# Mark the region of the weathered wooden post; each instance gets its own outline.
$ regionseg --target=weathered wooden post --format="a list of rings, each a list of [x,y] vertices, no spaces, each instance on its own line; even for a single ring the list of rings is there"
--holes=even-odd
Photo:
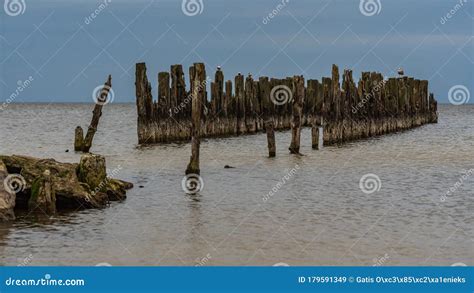
[[[335,112],[334,115],[334,120],[335,120],[337,124],[340,120],[340,112],[341,108],[340,101],[340,81],[339,69],[337,65],[333,64],[332,67],[332,95],[334,103],[334,108]]]
[[[225,83],[225,90],[223,94],[222,108],[223,110],[222,112],[223,116],[227,117],[228,118],[230,117],[229,112],[232,107],[231,108],[232,98],[232,82],[231,80],[227,80]]]
[[[313,121],[311,127],[311,135],[312,149],[314,149],[318,150],[319,148],[319,128],[316,123],[318,122],[314,121]],[[315,120],[314,118],[312,119]]]
[[[342,127],[342,141],[349,140],[353,134],[351,124],[350,113],[350,105],[352,100],[353,84],[352,75],[352,71],[346,69],[343,73],[343,78],[341,96],[342,104],[341,102],[342,107],[341,111]]]
[[[327,117],[326,111],[326,107],[324,98],[323,93],[323,86],[322,82],[318,82],[316,97],[315,110],[316,108],[316,124],[318,127],[318,149],[322,149],[324,144],[324,122],[325,124],[324,118]]]
[[[252,76],[250,72],[246,79],[245,77],[244,92],[244,106],[245,112],[244,110],[245,116],[244,115],[245,122],[245,133],[254,133],[256,130],[255,99],[255,84]]]
[[[218,115],[220,116],[224,116],[226,112],[225,110],[224,112],[225,105],[224,84],[224,75],[222,70],[221,67],[217,67],[215,74],[214,84],[215,84],[214,88],[213,97],[212,102],[213,100],[213,109],[214,109],[213,113]]]
[[[153,107],[153,99],[151,91],[151,85],[148,80],[147,75],[147,69],[145,63],[136,63],[136,79],[135,83],[136,89],[136,101],[138,117],[137,122],[137,126],[139,143],[153,142],[155,141],[154,132],[150,125],[152,121]]]
[[[269,157],[276,157],[276,147],[274,125],[274,108],[275,106],[272,101],[270,97],[271,89],[271,85],[269,81],[268,77],[259,77],[259,95],[261,98],[264,126],[267,136],[267,143],[268,147]]]
[[[224,113],[226,118],[227,116],[227,122],[228,124],[226,130],[226,134],[231,134],[233,135],[237,133],[235,112],[235,100],[232,93],[233,89],[232,81],[231,80],[227,80],[225,84],[225,92]]]
[[[29,211],[40,211],[44,212],[48,214],[54,214],[56,211],[56,197],[51,175],[49,170],[45,170],[42,175],[42,176],[38,178],[32,183],[31,194],[28,204]]]
[[[304,78],[303,76],[295,76],[293,79],[293,89],[294,95],[293,99],[292,120],[292,138],[291,143],[289,149],[291,154],[300,154],[300,146],[301,128],[302,112],[305,93]]]
[[[334,113],[333,108],[334,103],[332,97],[332,79],[327,77],[323,77],[322,80],[321,93],[323,102],[322,111],[322,118],[324,129],[323,128],[324,133],[323,135],[325,144],[332,144],[333,142],[332,127],[333,129],[333,117],[332,113]]]
[[[82,155],[76,172],[78,178],[80,182],[86,183],[93,195],[99,192],[105,192],[106,190],[107,177],[106,166],[106,160],[103,156],[95,154],[90,153],[88,154]]]
[[[200,174],[199,154],[200,146],[200,139],[201,117],[203,109],[202,101],[206,92],[205,86],[204,82],[206,78],[205,67],[203,63],[195,63],[193,67],[194,76],[191,91],[192,89],[192,120],[191,129],[192,141],[191,139],[192,147],[192,152],[190,160],[185,173],[188,174]]]
[[[320,136],[322,133],[320,132],[322,124],[322,102],[319,89],[320,85],[318,80],[307,80],[307,87],[305,105],[306,103],[308,108],[307,110],[309,122],[308,123],[311,127],[311,133],[312,149],[320,149],[321,145],[320,144]]]
[[[170,74],[167,72],[158,72],[158,100],[160,112],[158,113],[160,118],[162,118],[170,116],[174,116],[177,109],[171,106],[170,91]]]
[[[435,100],[434,95],[433,93],[430,93],[429,98],[429,107],[430,113],[429,122],[432,123],[437,123],[438,121],[438,120],[437,101]]]
[[[81,151],[82,151],[84,141],[83,130],[81,126],[77,126],[75,130],[75,131],[74,150],[78,152]]]
[[[237,73],[239,74],[235,77],[235,92],[236,106],[237,128],[237,134],[241,134],[246,132],[245,117],[245,102],[244,81],[244,77],[241,73]]]
[[[186,117],[186,112],[181,107],[185,104],[186,92],[186,88],[183,69],[182,65],[179,64],[170,66],[171,87],[170,92],[170,100],[169,107],[172,109],[177,109],[178,117]]]
[[[109,75],[107,80],[100,92],[98,93],[96,99],[96,103],[93,112],[93,116],[86,135],[84,138],[83,131],[82,127],[78,126],[76,127],[75,132],[74,147],[75,151],[89,152],[90,148],[91,148],[93,139],[96,132],[99,121],[102,114],[102,107],[109,102],[107,99],[112,86],[111,81],[111,75]]]

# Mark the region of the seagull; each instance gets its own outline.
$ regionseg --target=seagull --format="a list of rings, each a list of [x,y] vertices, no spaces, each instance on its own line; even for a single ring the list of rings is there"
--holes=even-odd
[[[405,75],[404,74],[404,70],[401,68],[398,69],[398,74],[401,76]]]

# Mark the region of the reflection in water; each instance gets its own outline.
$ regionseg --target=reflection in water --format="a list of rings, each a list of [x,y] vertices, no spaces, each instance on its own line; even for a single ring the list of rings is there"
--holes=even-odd
[[[131,104],[119,105],[115,104],[105,109],[92,151],[106,156],[109,171],[122,166],[116,177],[135,183],[136,187],[128,193],[127,200],[104,209],[61,213],[49,218],[20,212],[16,223],[0,224],[0,264],[16,265],[28,257],[28,265],[95,265],[102,262],[117,265],[271,265],[278,263],[301,265],[447,265],[458,262],[472,264],[474,253],[471,239],[474,232],[472,222],[474,179],[469,177],[451,193],[446,194],[473,165],[474,159],[474,107],[440,106],[440,123],[401,133],[325,148],[320,151],[311,150],[310,129],[302,131],[302,156],[288,155],[289,132],[277,132],[277,158],[266,158],[266,138],[264,134],[202,141],[201,147],[201,175],[206,187],[196,195],[185,195],[181,184],[190,154],[189,144],[137,146],[135,106]],[[17,137],[16,140],[0,140],[0,148],[5,155],[14,153],[42,157],[53,157],[59,161],[78,162],[80,154],[63,151],[71,148],[73,131],[90,113],[92,105],[11,105],[0,117],[3,137]],[[381,182],[380,190],[366,195],[359,187],[360,179],[367,174],[376,174]],[[286,180],[282,180],[297,164],[300,168]],[[41,113],[40,121],[27,113]],[[278,185],[271,197],[266,195]]]
[[[197,244],[201,242],[201,237],[205,234],[203,230],[205,228],[202,222],[201,199],[201,195],[197,194],[187,195],[191,200],[188,205],[190,213],[188,220],[190,226],[193,227],[191,230],[189,239],[187,239],[191,245],[189,249],[186,254],[191,255],[197,251],[200,251],[200,246]],[[194,259],[197,265],[200,261],[199,259]]]

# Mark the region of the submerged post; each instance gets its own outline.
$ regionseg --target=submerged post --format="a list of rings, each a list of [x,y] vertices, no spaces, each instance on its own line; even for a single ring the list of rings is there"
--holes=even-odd
[[[192,152],[190,160],[185,173],[188,174],[200,174],[199,154],[200,148],[200,139],[201,117],[203,109],[203,104],[202,102],[205,98],[206,88],[204,83],[206,76],[204,63],[195,63],[193,73],[194,71],[194,78],[191,78],[193,82],[191,86],[192,98],[192,112],[191,135]]]
[[[293,99],[292,120],[291,126],[292,128],[292,138],[291,143],[289,149],[291,154],[300,154],[300,144],[301,130],[301,126],[303,103],[305,92],[304,80],[303,76],[295,76],[293,79],[293,87],[294,95]]]
[[[96,103],[93,112],[93,116],[86,135],[83,142],[82,151],[85,152],[89,152],[90,148],[91,148],[93,139],[96,132],[98,124],[99,124],[99,120],[102,114],[102,108],[107,102],[109,92],[112,86],[111,79],[111,75],[109,75],[107,80],[102,89],[98,94]]]

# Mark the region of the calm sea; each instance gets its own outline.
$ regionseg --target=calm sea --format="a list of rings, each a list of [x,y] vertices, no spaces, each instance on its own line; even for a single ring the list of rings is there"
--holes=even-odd
[[[302,157],[288,154],[290,132],[277,132],[277,158],[268,159],[265,134],[202,141],[201,147],[201,173],[204,184],[203,190],[196,196],[185,195],[181,184],[190,154],[190,144],[174,144],[137,147],[136,110],[133,104],[112,104],[105,107],[92,150],[106,157],[108,169],[120,178],[135,183],[135,188],[129,192],[127,200],[104,209],[62,213],[51,217],[20,214],[16,222],[0,225],[0,265],[93,265],[106,263],[114,266],[127,265],[275,265],[450,265],[455,263],[474,265],[474,175],[464,175],[474,167],[474,106],[440,106],[440,122],[408,131],[317,150],[311,150],[310,129],[305,129],[302,134]],[[73,152],[74,129],[78,124],[86,128],[91,118],[93,105],[79,104],[12,104],[0,113],[0,153],[28,155],[68,162],[79,162],[80,155]],[[360,185],[361,177],[374,179],[366,185]],[[232,165],[234,169],[224,169],[224,165]]]

